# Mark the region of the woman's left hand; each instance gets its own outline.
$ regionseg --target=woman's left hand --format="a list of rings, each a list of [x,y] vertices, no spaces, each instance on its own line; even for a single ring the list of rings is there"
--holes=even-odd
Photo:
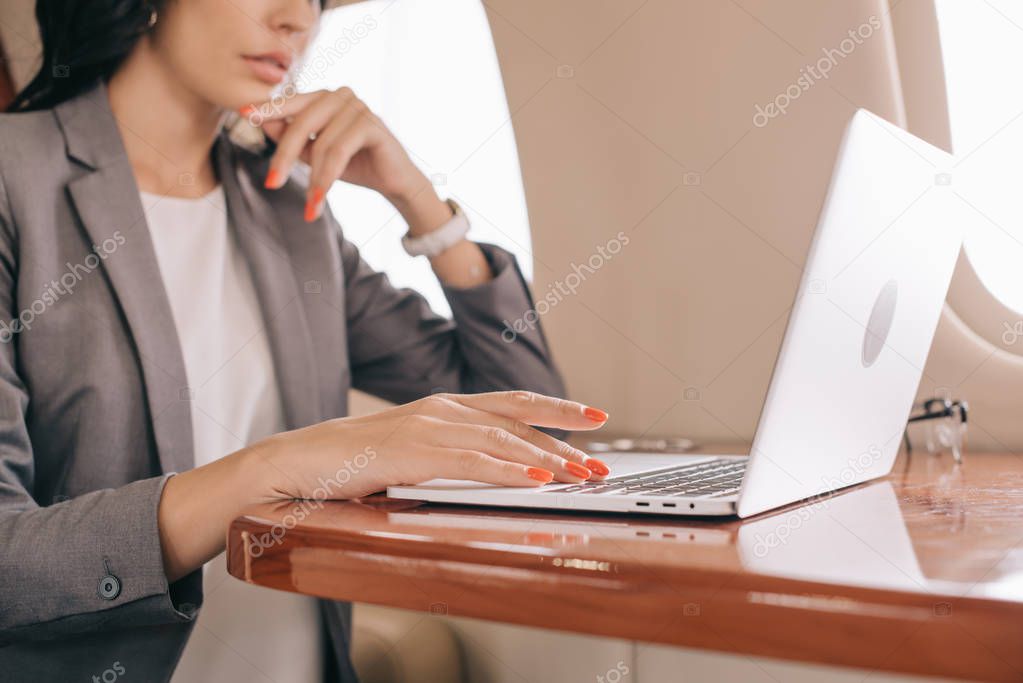
[[[262,129],[277,145],[265,183],[266,187],[276,189],[283,185],[297,160],[308,163],[311,172],[304,219],[311,222],[321,214],[326,192],[336,179],[377,190],[396,206],[406,205],[427,188],[433,193],[430,182],[411,160],[399,142],[376,115],[348,87],[333,91],[325,90],[295,95],[281,103],[276,100],[244,108],[239,112]]]

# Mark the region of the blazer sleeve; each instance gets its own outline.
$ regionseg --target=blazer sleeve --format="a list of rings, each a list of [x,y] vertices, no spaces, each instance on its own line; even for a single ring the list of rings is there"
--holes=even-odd
[[[479,244],[494,275],[490,281],[471,288],[442,287],[454,315],[451,321],[434,313],[423,296],[413,290],[394,288],[385,274],[373,270],[361,257],[356,246],[339,234],[346,302],[350,361],[353,387],[400,404],[437,392],[466,393],[519,389],[563,397],[565,388],[532,305],[529,290],[513,255],[495,245]]]
[[[33,496],[34,467],[33,452],[26,422],[30,396],[18,372],[16,334],[0,333],[0,597],[0,647],[20,642],[50,639],[81,632],[193,620],[201,595],[201,572],[194,572],[169,587],[164,570],[157,521],[157,507],[167,476],[137,481],[117,489],[99,490],[52,505],[40,506]],[[16,318],[16,236],[0,178],[0,313],[8,321]]]

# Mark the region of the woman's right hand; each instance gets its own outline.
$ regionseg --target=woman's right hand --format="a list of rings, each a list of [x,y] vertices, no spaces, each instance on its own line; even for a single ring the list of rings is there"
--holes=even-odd
[[[264,484],[260,487],[268,499],[352,499],[383,490],[390,485],[415,484],[438,478],[470,480],[506,486],[533,487],[555,480],[570,483],[602,479],[610,472],[604,463],[534,427],[548,427],[574,431],[601,428],[608,418],[604,412],[578,403],[525,391],[508,391],[477,394],[437,394],[368,416],[335,419],[293,431],[280,433],[252,446],[253,462],[263,462]]]
[[[465,479],[507,486],[539,486],[553,479],[567,483],[601,479],[609,473],[605,464],[538,430],[533,426],[586,431],[603,426],[608,415],[578,403],[523,391],[463,395],[439,394],[368,416],[330,420],[298,430],[280,433],[208,464],[168,477],[159,503],[158,522],[166,575],[173,582],[200,567],[224,549],[224,530],[248,505],[283,499],[352,499],[383,490],[389,485],[414,484],[437,478]]]

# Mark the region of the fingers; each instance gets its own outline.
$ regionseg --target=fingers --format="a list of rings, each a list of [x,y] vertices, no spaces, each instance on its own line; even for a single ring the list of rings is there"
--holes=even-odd
[[[584,452],[566,443],[517,420],[466,406],[446,398],[441,398],[434,403],[438,405],[437,416],[451,420],[501,429],[562,460],[558,462],[563,469],[562,474],[571,477],[573,481],[577,478],[595,480],[602,480],[609,472],[607,465],[601,461],[590,457]]]
[[[514,434],[500,427],[452,422],[427,418],[435,423],[424,435],[433,445],[455,449],[465,449],[486,453],[492,457],[529,466],[539,467],[552,473],[554,478],[561,482],[576,483],[587,480],[591,475],[590,470],[582,465],[545,450]]]
[[[310,221],[319,216],[325,191],[337,179],[342,175],[352,158],[366,146],[372,133],[369,127],[370,112],[362,102],[356,99],[333,119],[312,143],[309,161],[310,169],[309,195],[307,201],[306,220]]]
[[[467,480],[512,487],[537,487],[551,481],[553,477],[552,473],[545,469],[495,458],[486,453],[469,449],[456,449],[438,448],[432,450],[428,457],[432,478],[441,478]]]
[[[301,158],[310,165],[310,179],[304,217],[306,221],[313,221],[321,214],[327,190],[344,172],[352,158],[364,148],[373,144],[374,136],[378,131],[373,126],[377,121],[366,105],[348,87],[333,91],[322,91],[301,95],[288,100],[259,119],[264,131],[276,139],[276,147],[265,182],[267,189],[277,189],[283,185],[296,162]]]
[[[274,154],[270,161],[270,167],[265,184],[269,189],[276,189],[282,185],[293,167],[312,140],[333,120],[337,113],[354,95],[350,90],[343,89],[335,92],[318,92],[316,98],[307,101],[301,110],[291,116],[290,121],[277,141]]]
[[[597,429],[606,423],[608,416],[604,411],[575,402],[527,391],[507,391],[476,394],[443,394],[446,398],[477,409],[511,418],[530,425],[563,429],[575,431]]]

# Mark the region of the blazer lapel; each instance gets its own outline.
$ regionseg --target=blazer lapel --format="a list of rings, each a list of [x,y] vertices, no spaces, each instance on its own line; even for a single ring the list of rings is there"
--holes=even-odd
[[[187,378],[171,309],[164,289],[134,175],[107,98],[106,87],[101,83],[93,89],[56,107],[55,112],[65,136],[68,154],[92,170],[68,183],[70,198],[93,245],[122,236],[123,242],[116,251],[102,260],[102,266],[124,315],[138,353],[159,459],[163,472],[180,472],[194,467],[194,458]]]
[[[224,188],[230,222],[250,268],[268,336],[288,429],[294,429],[324,420],[315,353],[310,328],[293,264],[290,243],[279,226],[274,209],[254,186],[250,177],[236,158],[236,152],[225,131],[221,131],[214,145],[213,158],[218,176]]]

